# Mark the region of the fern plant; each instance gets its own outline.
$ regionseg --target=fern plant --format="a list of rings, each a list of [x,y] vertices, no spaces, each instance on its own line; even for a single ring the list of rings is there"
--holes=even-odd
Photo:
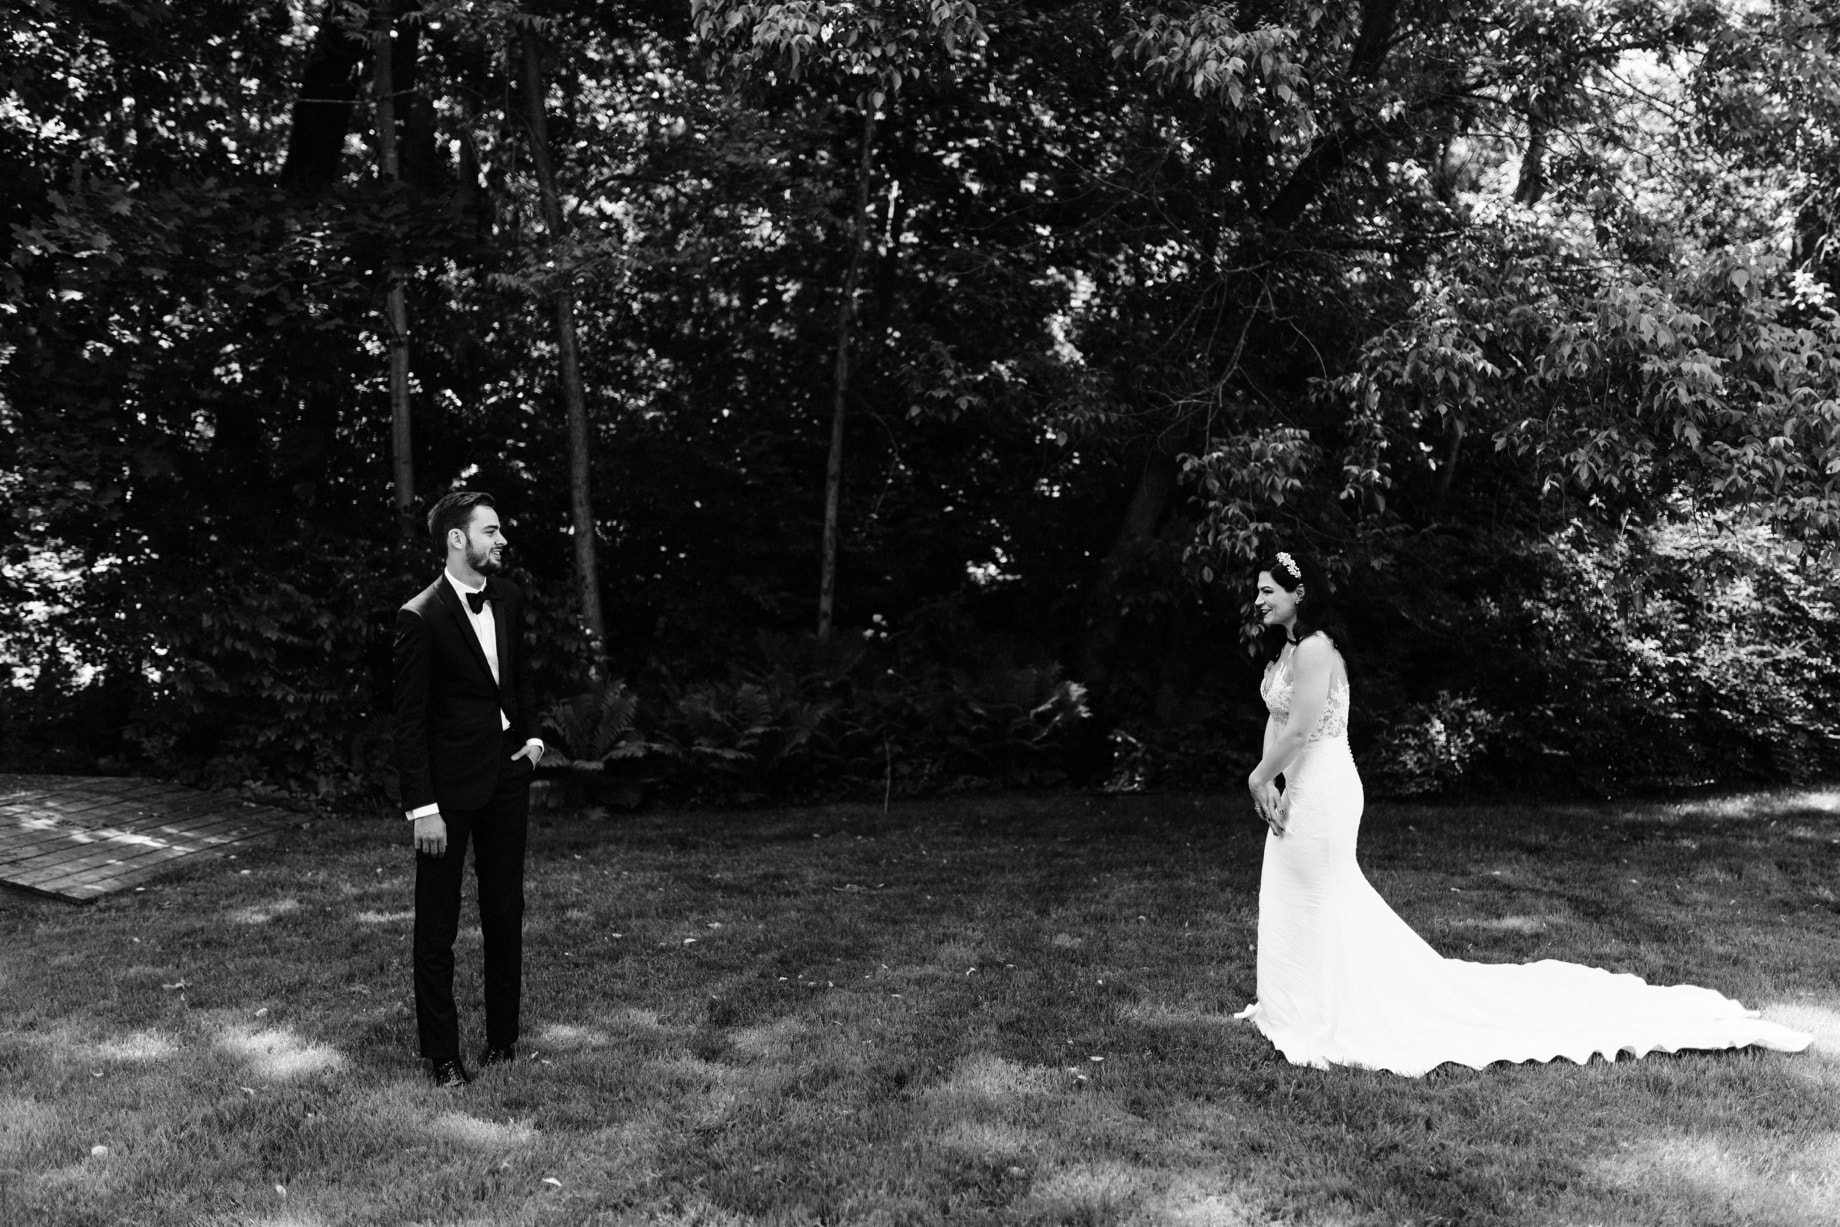
[[[564,770],[580,773],[606,770],[609,764],[640,759],[655,750],[637,729],[638,697],[622,680],[615,679],[598,691],[573,696],[552,706],[542,717],[542,725],[550,740],[540,767],[551,770]]]

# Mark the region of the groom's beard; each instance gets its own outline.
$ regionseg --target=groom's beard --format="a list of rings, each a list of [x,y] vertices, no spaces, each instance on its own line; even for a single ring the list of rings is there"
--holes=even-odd
[[[502,570],[502,563],[498,554],[491,547],[476,551],[469,545],[467,553],[468,564],[478,573],[489,576]]]

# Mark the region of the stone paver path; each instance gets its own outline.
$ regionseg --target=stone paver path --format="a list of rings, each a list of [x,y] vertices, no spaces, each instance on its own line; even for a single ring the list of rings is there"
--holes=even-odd
[[[298,823],[299,816],[218,794],[141,779],[101,777],[0,775],[0,885],[79,904],[141,883],[172,868],[183,859],[218,856],[240,843],[271,836]]]

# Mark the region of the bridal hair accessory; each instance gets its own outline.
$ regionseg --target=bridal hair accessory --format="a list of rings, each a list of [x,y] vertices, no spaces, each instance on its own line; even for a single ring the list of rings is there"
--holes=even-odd
[[[1276,554],[1275,559],[1278,564],[1295,579],[1301,581],[1302,577],[1300,569],[1290,553],[1281,551]]]

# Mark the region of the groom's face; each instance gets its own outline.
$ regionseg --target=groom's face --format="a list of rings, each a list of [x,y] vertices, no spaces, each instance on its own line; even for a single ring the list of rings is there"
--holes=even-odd
[[[492,508],[481,506],[475,508],[466,530],[465,552],[468,565],[483,576],[499,572],[503,565],[502,554],[508,543],[502,531],[498,516]]]

